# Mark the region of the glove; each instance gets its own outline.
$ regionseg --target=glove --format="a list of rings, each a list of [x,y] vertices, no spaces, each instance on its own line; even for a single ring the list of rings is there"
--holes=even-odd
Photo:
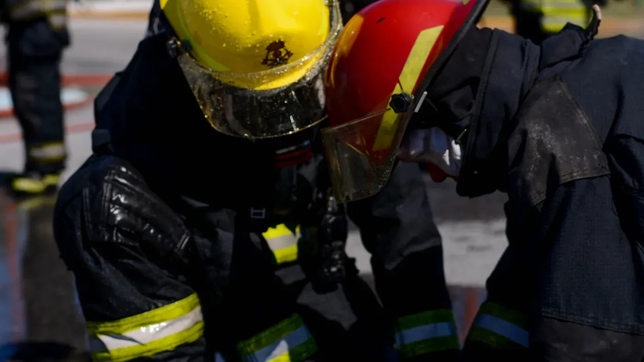
[[[434,127],[426,129],[419,129],[410,131],[403,140],[397,157],[402,161],[410,162],[427,163],[434,166],[427,167],[434,181],[440,182],[447,177],[457,179],[461,169],[462,157],[461,146],[455,142],[453,138],[449,136],[438,127]]]
[[[319,294],[323,294],[335,291],[344,279],[346,272],[346,262],[347,258],[345,250],[348,233],[348,225],[343,207],[337,204],[334,197],[327,197],[326,202],[326,208],[322,209],[322,214],[317,225],[309,226],[302,231],[298,246],[298,258],[301,262],[303,270],[312,284],[313,289]]]

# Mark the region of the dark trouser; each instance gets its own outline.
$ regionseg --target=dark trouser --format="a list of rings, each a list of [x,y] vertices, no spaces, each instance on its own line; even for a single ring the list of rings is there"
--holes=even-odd
[[[387,323],[385,315],[375,295],[367,283],[357,275],[357,270],[350,268],[346,280],[338,290],[325,294],[318,294],[304,276],[299,266],[291,266],[280,269],[278,273],[284,282],[286,287],[297,301],[297,311],[307,324],[319,347],[320,351],[319,355],[314,358],[314,362],[325,361],[333,362],[374,361],[391,362],[398,361],[397,353],[394,348],[394,338],[392,326]]]
[[[44,58],[29,58],[10,53],[9,62],[9,85],[16,115],[20,124],[25,142],[26,156],[25,172],[54,173],[61,172],[65,167],[66,154],[64,146],[64,115],[61,94],[60,56]]]
[[[529,348],[522,348],[519,346],[509,347],[500,342],[494,346],[486,343],[476,342],[468,342],[463,352],[463,362],[493,361],[500,362],[520,361],[537,362],[644,362],[644,336],[615,332],[593,327],[545,317],[535,318],[529,331]]]
[[[644,336],[615,332],[574,323],[566,322],[550,318],[539,318],[532,324],[530,349],[535,357],[534,361],[555,362],[605,362],[639,362],[644,361]]]
[[[544,31],[541,25],[542,15],[538,13],[533,12],[515,11],[513,15],[515,19],[515,33],[518,35],[530,40],[537,45],[541,44],[544,40],[553,34]]]
[[[616,332],[591,326],[557,319],[542,315],[533,309],[531,296],[534,285],[528,282],[531,266],[525,245],[511,243],[487,282],[488,298],[481,307],[467,337],[461,359],[466,362],[490,361],[501,362],[519,361],[538,362],[639,362],[644,361],[644,336]],[[512,234],[515,230],[510,227],[508,233]],[[621,298],[617,294],[611,298]]]

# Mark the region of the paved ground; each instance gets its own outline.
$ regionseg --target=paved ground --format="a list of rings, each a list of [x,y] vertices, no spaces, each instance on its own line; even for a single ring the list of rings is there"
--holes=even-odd
[[[51,356],[69,354],[69,348],[84,349],[86,345],[82,318],[79,313],[71,277],[59,259],[51,234],[52,200],[47,198],[19,204],[0,192],[0,360],[22,346],[13,344],[2,347],[5,343],[29,342],[24,351],[31,353],[37,352]],[[484,296],[481,288],[505,247],[503,204],[506,196],[497,194],[473,200],[458,198],[454,192],[454,183],[434,184],[428,181],[428,192],[443,239],[447,281],[451,284],[455,310],[461,325],[466,326]],[[109,75],[123,68],[128,62],[145,30],[145,22],[140,20],[111,20],[81,19],[72,21],[73,46],[65,55],[63,71],[68,74]],[[69,132],[67,140],[70,157],[68,170],[64,177],[68,177],[90,154],[90,136],[93,119],[92,106],[67,112],[66,121]],[[0,120],[0,171],[19,171],[24,160],[19,130],[14,119]],[[362,247],[356,230],[351,232],[348,252],[358,259],[358,265],[367,278],[370,274],[369,256]],[[94,95],[100,86],[84,88]],[[644,31],[635,35],[644,36]]]

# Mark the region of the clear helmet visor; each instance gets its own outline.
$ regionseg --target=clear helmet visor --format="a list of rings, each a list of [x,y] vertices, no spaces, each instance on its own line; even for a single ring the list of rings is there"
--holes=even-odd
[[[203,66],[186,51],[178,55],[178,62],[188,83],[206,118],[217,131],[227,135],[252,139],[263,139],[283,136],[295,133],[310,127],[325,119],[325,103],[324,77],[335,42],[342,28],[342,21],[337,1],[329,1],[330,31],[325,41],[316,50],[293,62],[288,62],[290,54],[287,48],[278,47],[267,56],[268,62],[273,62],[274,66],[271,70],[251,73],[239,73],[217,72]]]
[[[369,197],[379,192],[387,183],[396,162],[398,151],[413,111],[402,113],[396,113],[389,107],[386,111],[375,113],[352,122],[335,127],[324,129],[321,133],[335,195],[339,202],[344,203]]]

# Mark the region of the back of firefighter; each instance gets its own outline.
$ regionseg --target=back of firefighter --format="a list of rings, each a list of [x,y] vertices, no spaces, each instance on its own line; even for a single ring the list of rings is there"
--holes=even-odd
[[[644,40],[623,36],[595,40],[601,17],[599,7],[594,7],[596,15],[587,28],[571,25],[538,46],[517,35],[475,26],[488,1],[453,2],[440,0],[383,0],[348,24],[338,42],[327,81],[329,128],[322,131],[328,159],[339,166],[331,168],[339,200],[356,200],[379,191],[373,176],[392,171],[391,155],[419,162],[431,162],[443,174],[458,180],[456,191],[462,196],[477,197],[499,190],[507,192],[506,214],[509,245],[486,284],[489,296],[481,307],[466,340],[463,354],[467,361],[584,361],[641,362],[644,358],[644,281],[643,216],[643,144]],[[386,54],[381,51],[378,40],[385,38],[396,39]],[[377,63],[367,61],[382,54]]]
[[[9,83],[14,109],[22,130],[25,146],[25,161],[24,172],[11,180],[10,186],[13,191],[19,194],[39,194],[58,187],[60,174],[65,167],[66,153],[64,142],[64,113],[61,98],[61,83],[60,66],[63,50],[69,46],[70,39],[67,27],[67,0],[5,0],[2,9],[2,20],[7,26],[8,63]]]
[[[63,258],[75,276],[91,340],[94,360],[211,360],[218,350],[226,361],[390,361],[435,358],[445,361],[455,357],[458,343],[443,274],[441,241],[435,225],[415,216],[431,212],[420,171],[414,164],[401,165],[381,195],[352,206],[347,212],[358,226],[371,257],[377,288],[385,311],[342,252],[348,231],[343,208],[333,203],[324,174],[326,166],[315,122],[294,133],[250,140],[229,135],[211,110],[223,109],[228,120],[246,121],[251,114],[264,132],[276,124],[285,129],[301,121],[302,103],[315,111],[323,97],[319,81],[326,67],[314,65],[304,79],[262,92],[250,87],[240,92],[221,81],[212,88],[213,73],[177,49],[176,38],[196,46],[199,39],[185,32],[174,39],[170,5],[190,3],[161,1],[162,21],[151,28],[127,68],[113,78],[96,100],[97,129],[93,133],[94,155],[73,175],[60,192],[55,218],[55,235]],[[260,17],[264,26],[275,29],[286,26],[317,34],[326,20],[336,29],[338,7],[330,4],[331,20],[316,17],[323,0],[265,2],[249,1],[252,16]],[[283,62],[302,53],[296,37],[283,42],[273,39],[259,47],[259,57],[252,67]],[[218,22],[208,19],[202,33],[221,31],[221,22],[246,10],[237,1],[194,1],[197,7],[227,7],[229,12],[181,12],[185,14],[211,14]],[[234,26],[255,24],[242,21],[226,25],[229,55],[236,50]],[[282,114],[253,108],[262,103],[270,105],[286,94],[288,102],[281,102]],[[257,29],[241,33],[242,37],[263,33],[270,40],[273,30]],[[435,324],[444,327],[448,334],[433,334]],[[293,14],[309,14],[302,23]],[[252,134],[253,122],[241,123]],[[330,51],[334,38],[320,49]],[[292,76],[279,67],[274,74]],[[294,58],[295,67],[308,66]],[[225,102],[211,108],[208,102]],[[254,50],[244,56],[254,60]],[[327,57],[318,57],[323,66]]]
[[[566,23],[570,23],[581,26],[586,26],[589,22],[591,13],[590,6],[583,0],[506,0],[511,7],[511,13],[515,21],[515,33],[534,42],[535,44],[539,44],[548,37],[557,33],[562,30]],[[600,1],[597,5],[603,5],[606,1]]]

